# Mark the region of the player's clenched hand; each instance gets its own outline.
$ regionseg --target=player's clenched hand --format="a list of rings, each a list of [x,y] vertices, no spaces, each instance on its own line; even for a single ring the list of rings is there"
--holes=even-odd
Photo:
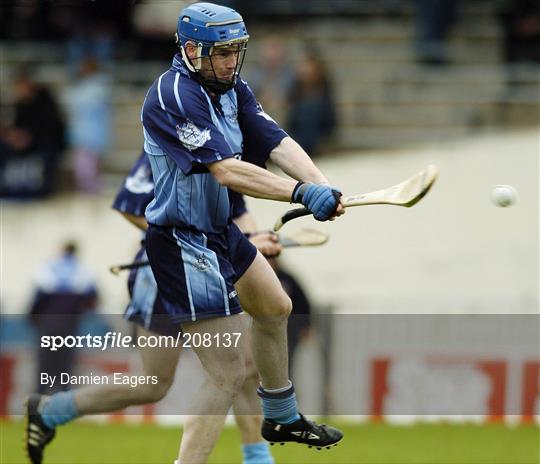
[[[249,239],[252,243],[264,256],[268,258],[273,257],[277,257],[281,252],[283,248],[279,241],[278,235],[272,232],[262,232],[258,233],[250,234]]]
[[[332,220],[344,212],[343,206],[341,202],[341,192],[337,189],[328,185],[322,184],[304,184],[299,182],[294,190],[291,198],[292,202],[301,203],[312,212],[315,219],[321,221]]]
[[[340,197],[339,203],[335,212],[333,215],[333,216],[328,220],[333,221],[338,217],[344,214],[345,214],[346,210],[344,204],[343,197]]]

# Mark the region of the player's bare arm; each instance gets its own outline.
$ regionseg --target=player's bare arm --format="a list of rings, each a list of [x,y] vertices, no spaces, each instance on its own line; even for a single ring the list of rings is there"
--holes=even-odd
[[[120,212],[120,213],[125,219],[136,227],[145,232],[148,228],[148,224],[144,216],[139,216],[124,212]]]
[[[270,154],[270,159],[284,172],[291,177],[299,181],[321,184],[329,184],[328,180],[313,162],[306,152],[295,140],[290,137],[284,137],[278,146],[273,149]]]
[[[316,219],[321,221],[332,220],[344,213],[344,209],[340,199],[341,193],[325,184],[305,184],[281,177],[252,164],[232,158],[227,159],[206,165],[220,184],[239,192],[253,197],[288,202],[302,203],[313,212]]]
[[[236,191],[252,197],[267,199],[286,202],[290,201],[297,182],[293,180],[280,177],[266,170],[252,164],[232,158],[228,158],[223,160],[207,165],[208,168],[220,184]]]

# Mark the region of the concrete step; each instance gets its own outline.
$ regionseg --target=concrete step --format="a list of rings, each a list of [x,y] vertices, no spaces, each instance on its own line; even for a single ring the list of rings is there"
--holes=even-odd
[[[540,67],[527,65],[504,66],[499,63],[460,63],[438,68],[434,67],[427,67],[411,63],[396,65],[392,63],[380,64],[376,66],[362,66],[355,62],[351,62],[331,67],[330,72],[334,79],[344,83],[351,82],[380,84],[382,82],[412,82],[424,84],[439,83],[465,84],[463,85],[476,84],[480,85],[498,83],[505,81],[517,83],[527,83],[538,84],[540,80]]]
[[[289,30],[290,38],[297,37],[311,42],[326,41],[333,43],[338,40],[340,43],[365,42],[375,43],[406,42],[412,41],[416,32],[416,27],[413,18],[401,18],[378,18],[374,20],[370,18],[362,19],[355,18],[351,19],[331,20],[324,22],[310,22],[293,24]],[[454,26],[450,35],[451,39],[468,41],[479,40],[488,40],[495,41],[499,39],[501,35],[500,27],[496,18],[492,16],[475,15],[462,17]]]
[[[443,104],[419,107],[418,105],[409,105],[405,104],[397,105],[371,104],[366,104],[340,108],[340,121],[342,125],[348,126],[356,125],[361,126],[386,127],[392,128],[397,127],[441,127],[459,125],[467,122],[471,114],[476,111],[476,106],[472,105],[457,105],[451,106]]]
[[[491,102],[506,102],[526,105],[531,104],[538,104],[539,94],[539,86],[532,84],[515,85],[512,92],[507,91],[505,85],[502,83],[498,85],[482,86],[478,85],[472,86],[455,85],[435,86],[423,86],[415,84],[407,84],[382,86],[357,86],[351,85],[340,87],[336,93],[336,100],[338,105],[346,105],[352,103],[356,105],[381,103],[386,105],[391,104],[403,104],[423,106],[428,105],[438,105],[445,104],[450,106],[468,104],[483,104]]]
[[[333,43],[319,43],[318,49],[325,62],[332,63],[332,67],[341,65],[345,62],[354,62],[358,64],[391,63],[410,63],[415,61],[415,55],[412,43],[406,42],[389,43],[350,42],[337,45]],[[460,63],[488,64],[500,62],[501,58],[500,50],[496,43],[489,41],[474,42],[458,41],[449,42],[448,52],[452,63]]]
[[[352,149],[360,149],[383,148],[402,147],[408,145],[416,145],[428,143],[435,141],[441,142],[448,141],[463,137],[470,133],[470,128],[465,125],[455,125],[457,126],[439,128],[427,127],[396,127],[391,130],[387,127],[341,126],[336,137],[336,142],[341,148]]]

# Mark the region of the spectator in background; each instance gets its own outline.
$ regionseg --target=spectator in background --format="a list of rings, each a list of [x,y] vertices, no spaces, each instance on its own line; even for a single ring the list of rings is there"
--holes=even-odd
[[[287,58],[286,51],[286,44],[283,38],[277,35],[266,36],[260,44],[259,58],[257,65],[250,76],[250,84],[255,94],[266,112],[279,122],[284,122],[287,105],[287,99],[290,92],[294,77],[291,64]]]
[[[503,31],[503,37],[504,57],[507,63],[511,64],[520,63],[540,63],[540,2],[536,0],[498,0],[499,18]]]
[[[95,310],[98,295],[96,284],[91,274],[79,260],[77,256],[77,244],[70,241],[64,244],[61,256],[47,263],[40,268],[35,278],[35,293],[30,312],[31,321],[36,329],[40,340],[43,335],[56,335],[64,337],[76,334],[80,317],[85,312]],[[74,354],[74,348],[60,348],[56,351],[38,347],[37,383],[39,392],[48,394],[64,389],[57,381],[53,389],[41,384],[39,374],[44,373],[60,377],[61,373],[72,373]]]
[[[36,0],[16,1],[18,0],[3,0],[0,4],[0,37],[15,40],[31,40],[37,37],[47,37],[49,32],[47,26],[47,2]]]
[[[88,57],[82,62],[79,77],[67,92],[67,101],[69,116],[69,136],[70,144],[74,152],[74,170],[76,183],[79,190],[85,193],[94,194],[99,192],[100,187],[99,173],[101,160],[106,155],[111,139],[111,93],[109,76],[101,72],[98,62],[94,57]]]
[[[270,264],[274,270],[283,288],[291,300],[293,307],[291,315],[289,317],[287,330],[289,359],[289,374],[291,379],[293,379],[292,370],[294,362],[294,356],[298,347],[301,342],[306,340],[310,333],[311,319],[311,304],[305,292],[300,284],[293,275],[287,272],[280,266],[278,258],[267,258]]]
[[[130,37],[131,33],[130,13],[135,0],[82,0],[61,1],[31,0],[1,0],[0,5],[0,39],[13,40],[33,41],[42,39],[49,40],[61,40],[68,45],[69,51],[74,53],[65,56],[76,59],[81,59],[90,52],[94,52],[104,46],[101,50],[106,53],[103,56],[109,59],[114,51],[114,45],[118,37],[125,39]]]
[[[114,62],[119,37],[123,39],[129,38],[132,32],[130,18],[133,0],[91,0],[93,1],[51,2],[51,26],[64,36],[66,47],[66,60],[71,76],[75,76],[86,59],[91,56],[98,62],[101,69],[110,69]]]
[[[160,0],[147,0],[144,2],[139,2],[134,5],[132,20],[137,39],[137,58],[144,60],[165,60],[168,62],[171,55],[175,53],[174,41],[171,38],[170,30],[175,30],[177,21],[178,11],[182,9],[181,2],[177,1],[173,2],[164,2]]]
[[[458,0],[414,0],[415,11],[416,15],[415,50],[416,56],[419,63],[432,66],[439,66],[448,64],[449,60],[447,45],[448,36],[452,27],[455,23],[458,17]]]
[[[325,65],[319,55],[314,51],[310,49],[297,65],[294,81],[288,99],[290,104],[287,127],[291,135],[304,149],[312,157],[316,155],[322,141],[327,137],[331,136],[336,126],[336,116],[330,80]]]
[[[52,93],[44,86],[35,82],[30,69],[24,67],[19,69],[15,76],[13,84],[14,116],[11,124],[7,124],[0,128],[0,196],[5,197],[43,197],[53,192],[56,187],[61,156],[65,146],[65,128],[63,119],[56,100]]]

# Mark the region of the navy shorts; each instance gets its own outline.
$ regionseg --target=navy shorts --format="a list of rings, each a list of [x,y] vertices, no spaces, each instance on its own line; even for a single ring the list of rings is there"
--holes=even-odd
[[[231,224],[225,234],[204,234],[185,229],[149,225],[146,236],[146,249],[158,289],[157,299],[166,313],[170,315],[175,323],[193,321],[236,314],[242,311],[234,284],[246,271],[254,260],[257,250],[242,233],[235,224]]]

